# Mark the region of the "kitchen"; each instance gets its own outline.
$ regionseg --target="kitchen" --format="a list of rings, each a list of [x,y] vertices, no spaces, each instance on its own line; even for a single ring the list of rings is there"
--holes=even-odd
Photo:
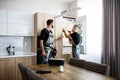
[[[74,24],[82,24],[82,32],[81,30],[79,31],[82,35],[81,51],[80,55],[80,59],[82,59],[100,64],[101,64],[102,42],[101,43],[102,36],[101,31],[102,33],[102,1],[100,0],[98,1],[94,0],[90,1],[92,2],[86,3],[87,0],[44,0],[41,1],[37,0],[36,1],[32,0],[31,1],[25,0],[27,1],[21,0],[10,0],[12,1],[6,0],[1,0],[0,3],[0,80],[22,80],[21,74],[18,67],[18,63],[21,63],[28,67],[28,66],[37,65],[39,60],[38,61],[39,45],[39,39],[40,33],[43,28],[47,27],[46,22],[49,19],[54,19],[54,23],[53,23],[55,27],[53,31],[54,35],[55,33],[55,38],[60,37],[58,36],[63,36],[63,38],[55,43],[55,46],[57,50],[57,55],[55,55],[59,58],[64,58],[66,63],[70,63],[69,62],[72,57],[71,51],[72,53],[71,46],[73,46],[69,44],[68,39],[66,39],[62,32],[62,29],[71,30]],[[96,32],[96,34],[93,33]],[[95,10],[96,12],[93,11]],[[84,22],[79,22],[82,21]],[[96,21],[95,23],[93,22]]]
[[[49,14],[55,15],[67,8],[67,6],[68,2],[60,1],[56,1],[56,5],[52,6],[53,2],[50,3],[50,6],[45,6],[47,5],[47,1],[40,2],[40,4],[41,6],[36,6],[37,4],[37,2],[33,4],[34,5],[35,5],[32,10],[32,6],[29,5],[32,4],[32,0],[30,3],[22,1],[19,4],[19,1],[12,1],[8,2],[0,1],[1,4],[0,9],[0,44],[1,42],[0,49],[0,80],[21,80],[21,76],[18,67],[18,63],[22,63],[27,66],[33,65],[37,64],[37,37],[40,33],[40,29],[41,29],[46,26],[45,21],[48,19],[54,17]],[[38,18],[39,16],[43,23],[39,24],[39,21],[37,18]],[[58,6],[59,10],[54,8],[56,6]],[[50,12],[48,8],[51,6],[51,10]],[[41,8],[42,4],[43,6],[43,8]],[[46,8],[47,10],[43,9]],[[28,4],[28,6],[25,5]],[[21,8],[18,7],[21,6]],[[51,12],[50,14],[48,13]],[[11,9],[10,7],[11,5]],[[43,18],[41,18],[42,16]],[[40,23],[41,21],[40,19]],[[39,0],[38,2],[39,3]],[[47,11],[49,12],[46,12]]]

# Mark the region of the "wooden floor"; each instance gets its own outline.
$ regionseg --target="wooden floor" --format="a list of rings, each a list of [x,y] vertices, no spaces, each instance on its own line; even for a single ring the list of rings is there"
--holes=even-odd
[[[51,66],[43,64],[41,65],[31,66],[31,69],[36,70],[34,71],[39,70],[48,70],[52,71],[52,73],[44,74],[39,74],[39,76],[46,78],[48,80],[115,80],[115,79],[101,74],[97,73],[87,70],[74,66],[67,64],[64,65],[64,72],[59,72],[59,67],[55,66]]]

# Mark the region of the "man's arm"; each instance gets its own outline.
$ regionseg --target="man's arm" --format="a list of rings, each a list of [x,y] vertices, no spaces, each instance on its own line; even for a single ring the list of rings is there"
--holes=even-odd
[[[68,31],[70,36],[68,39],[69,39],[69,43],[72,44],[71,33],[71,31]]]
[[[62,39],[62,35],[60,36],[54,40],[54,42],[59,40]]]
[[[69,43],[72,44],[72,40],[73,39],[69,38]]]
[[[46,56],[45,50],[44,49],[43,40],[40,40],[40,45],[43,57],[44,56]]]
[[[70,31],[68,35],[64,29],[63,30],[64,33],[66,38],[70,38]]]
[[[68,35],[64,29],[63,30],[64,33],[66,38],[68,38],[70,44],[72,44],[71,33],[71,31],[68,31],[69,34]]]

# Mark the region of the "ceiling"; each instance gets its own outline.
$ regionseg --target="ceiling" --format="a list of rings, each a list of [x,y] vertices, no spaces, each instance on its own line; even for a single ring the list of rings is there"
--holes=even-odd
[[[68,3],[76,0],[59,0],[66,3]]]

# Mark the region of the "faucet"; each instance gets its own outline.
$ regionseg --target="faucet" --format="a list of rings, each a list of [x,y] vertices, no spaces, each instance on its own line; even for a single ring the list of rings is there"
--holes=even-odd
[[[10,55],[11,51],[11,45],[9,45],[6,49],[9,55]]]
[[[15,46],[12,46],[10,45],[6,48],[9,55],[15,55]]]
[[[13,46],[13,55],[15,55],[15,46]]]

